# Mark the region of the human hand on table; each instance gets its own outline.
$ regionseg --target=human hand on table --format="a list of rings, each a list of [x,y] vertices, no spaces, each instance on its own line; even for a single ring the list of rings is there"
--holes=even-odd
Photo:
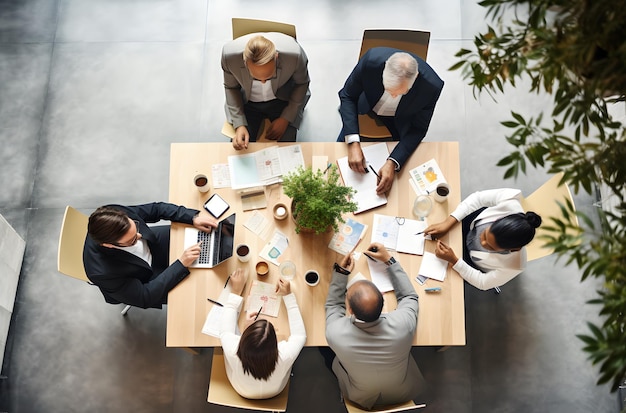
[[[240,268],[237,268],[229,277],[229,283],[231,286],[231,290],[234,294],[241,295],[245,287],[247,278],[244,271]]]
[[[185,250],[179,259],[184,267],[189,267],[195,260],[199,258],[201,250],[201,246],[202,242],[193,245]]]
[[[242,125],[237,128],[235,132],[235,136],[232,141],[233,146],[236,150],[247,149],[249,141],[249,133],[246,126]]]
[[[377,260],[377,261],[386,262],[391,258],[391,255],[384,246],[383,244],[375,242],[369,245],[364,253]]]
[[[192,223],[194,227],[201,231],[206,232],[210,232],[217,227],[217,220],[210,216],[206,213],[201,211],[200,213],[193,218]]]
[[[352,256],[352,250],[351,252],[347,254],[344,256],[339,264],[341,267],[349,271],[350,273],[353,269],[355,264],[353,259]]]
[[[393,184],[395,176],[395,163],[388,159],[378,172],[378,184],[376,190],[377,194],[380,195],[387,193],[391,188]]]
[[[279,140],[284,134],[289,124],[287,120],[280,117],[272,121],[266,132],[265,137],[270,140]]]
[[[355,142],[348,145],[348,161],[350,169],[356,172],[361,173],[366,173],[367,169],[367,164],[361,148],[360,142]]]
[[[435,255],[439,258],[443,259],[453,265],[459,260],[452,249],[441,241],[438,239],[435,250]]]
[[[458,221],[452,216],[448,216],[444,221],[434,224],[428,226],[424,231],[424,235],[431,235],[433,240],[444,235],[449,232],[449,231]]]
[[[275,292],[280,295],[287,295],[291,293],[290,285],[290,281],[280,278],[277,283],[276,286]]]

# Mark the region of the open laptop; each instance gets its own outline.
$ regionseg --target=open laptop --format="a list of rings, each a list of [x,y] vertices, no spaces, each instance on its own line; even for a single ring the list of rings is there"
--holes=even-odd
[[[194,228],[185,228],[184,245],[184,250],[203,240],[201,255],[190,267],[195,268],[212,268],[216,266],[232,256],[234,247],[235,213],[219,222],[217,228],[209,233],[204,232]]]

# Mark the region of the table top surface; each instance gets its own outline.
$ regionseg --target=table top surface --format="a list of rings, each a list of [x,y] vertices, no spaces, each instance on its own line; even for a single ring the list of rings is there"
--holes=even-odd
[[[212,269],[191,269],[191,274],[170,292],[168,299],[166,344],[170,347],[203,347],[220,346],[219,339],[203,334],[201,330],[212,304],[206,299],[219,297],[228,276],[237,268],[243,268],[249,275],[244,297],[248,294],[252,280],[257,279],[255,265],[261,259],[258,254],[269,239],[263,239],[243,226],[256,212],[263,214],[274,228],[288,236],[289,243],[284,257],[296,264],[296,276],[291,283],[291,289],[297,299],[307,332],[307,346],[325,346],[325,302],[331,278],[333,263],[341,260],[342,256],[327,247],[333,231],[319,235],[296,233],[294,219],[275,220],[271,209],[278,201],[290,206],[290,199],[284,195],[280,183],[266,187],[267,208],[243,212],[240,195],[231,188],[212,188],[208,193],[201,193],[194,187],[193,178],[200,173],[206,174],[212,183],[212,165],[228,163],[228,156],[254,152],[277,143],[252,143],[247,151],[235,151],[230,143],[173,143],[171,147],[169,202],[201,210],[204,203],[212,193],[219,193],[231,206],[222,218],[236,212],[235,244],[244,243],[250,246],[252,259],[243,264],[234,256]],[[424,285],[419,285],[415,279],[421,263],[422,256],[393,252],[393,256],[399,261],[409,277],[419,296],[419,313],[414,345],[429,346],[465,345],[465,325],[463,279],[449,267],[444,282],[430,280]],[[388,196],[386,205],[355,215],[345,215],[369,226],[356,251],[361,252],[371,243],[373,214],[379,214],[416,219],[411,212],[416,195],[409,185],[409,170],[435,158],[451,188],[449,199],[441,203],[433,202],[433,208],[427,219],[428,223],[443,221],[460,201],[460,177],[458,142],[423,142],[398,174]],[[335,163],[336,159],[347,156],[346,144],[331,142],[279,143],[279,145],[301,145],[305,164],[310,168],[313,156],[328,156],[328,162]],[[172,223],[170,257],[174,259],[182,254],[185,224]],[[279,339],[288,338],[289,330],[285,307],[282,303],[278,318],[267,317],[275,326]],[[442,240],[459,252],[462,246],[460,226],[456,226]],[[310,269],[318,270],[321,280],[317,286],[311,287],[304,282],[304,273]],[[360,272],[369,279],[369,271],[365,256],[361,254],[351,276]],[[277,265],[269,264],[270,272],[262,281],[275,283],[279,278]],[[392,311],[396,306],[395,294],[385,293],[385,311]],[[440,293],[424,293],[426,287],[442,287]],[[434,252],[434,242],[426,240],[425,251]],[[245,311],[242,311],[239,321],[243,331],[245,321]],[[386,142],[390,152],[397,143]]]

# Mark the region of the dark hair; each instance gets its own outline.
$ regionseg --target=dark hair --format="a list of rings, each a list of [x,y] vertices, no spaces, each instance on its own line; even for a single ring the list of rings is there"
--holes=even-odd
[[[119,241],[130,228],[131,226],[128,215],[122,211],[108,206],[104,206],[97,209],[90,215],[88,225],[88,233],[93,240],[99,244],[109,243],[114,244]]]
[[[497,244],[500,248],[507,249],[521,248],[531,242],[535,235],[535,229],[541,225],[542,220],[540,216],[533,212],[529,212],[512,214],[497,220],[491,225],[489,230],[493,235]]]
[[[372,282],[365,280],[356,282],[353,289],[352,287],[348,298],[348,302],[353,313],[358,319],[365,322],[369,322],[377,320],[381,314],[384,301],[382,295],[376,286]]]
[[[237,355],[241,361],[245,373],[252,375],[255,379],[266,380],[270,377],[274,370],[278,360],[278,348],[275,330],[272,324],[268,321],[260,318],[245,329],[240,339]]]

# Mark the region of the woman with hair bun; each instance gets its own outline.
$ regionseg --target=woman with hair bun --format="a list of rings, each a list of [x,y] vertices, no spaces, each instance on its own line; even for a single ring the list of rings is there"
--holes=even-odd
[[[524,212],[521,203],[521,190],[504,188],[476,192],[467,197],[450,215],[445,221],[428,226],[424,232],[435,239],[444,235],[457,223],[462,222],[464,251],[463,259],[459,259],[451,248],[439,240],[435,250],[437,257],[448,261],[459,275],[469,283],[479,289],[486,290],[503,285],[525,270],[527,260],[525,246],[535,237],[535,229],[541,225],[541,217],[532,211]]]

